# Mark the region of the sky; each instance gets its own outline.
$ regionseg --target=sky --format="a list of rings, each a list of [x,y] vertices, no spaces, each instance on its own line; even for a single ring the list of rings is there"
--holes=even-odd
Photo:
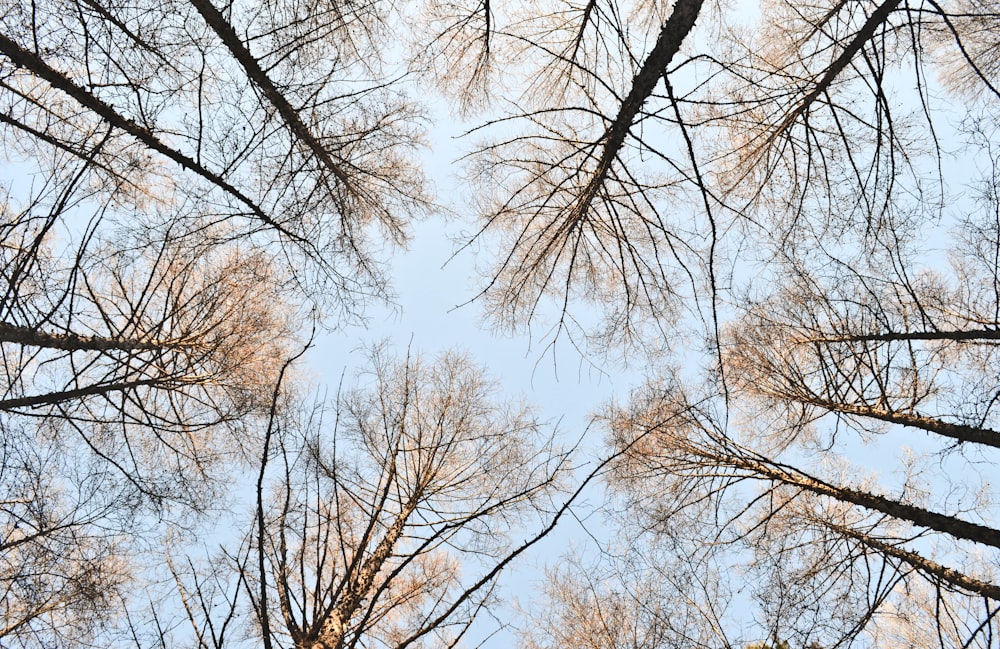
[[[601,454],[604,431],[590,421],[613,397],[624,398],[640,378],[640,371],[607,364],[598,367],[579,353],[566,339],[559,339],[553,347],[544,346],[527,333],[508,335],[492,330],[483,319],[479,302],[474,299],[483,282],[476,269],[476,246],[461,247],[462,237],[475,226],[473,210],[464,205],[458,172],[463,143],[456,138],[461,124],[442,116],[428,134],[429,148],[424,153],[425,169],[445,211],[413,224],[408,249],[395,252],[390,259],[390,288],[395,294],[391,304],[369,304],[363,324],[320,334],[301,367],[314,378],[319,391],[333,395],[340,378],[364,369],[367,347],[384,342],[399,356],[409,351],[432,357],[449,349],[465,353],[499,385],[498,399],[520,400],[533,406],[540,420],[560,432],[564,445],[580,443],[580,480]],[[515,562],[500,580],[511,600],[497,611],[505,623],[516,623],[516,606],[528,606],[539,594],[546,580],[545,571],[572,547],[579,549],[608,532],[591,510],[600,504],[601,488],[595,484],[545,540]],[[511,647],[516,638],[510,627],[492,636],[495,622],[485,614],[471,633],[468,647],[485,638],[485,647]]]
[[[560,431],[565,445],[581,441],[581,477],[602,453],[603,429],[591,425],[592,418],[613,398],[622,400],[643,381],[644,367],[622,367],[613,360],[591,363],[563,337],[549,347],[544,318],[534,336],[525,332],[510,335],[494,331],[484,320],[476,293],[486,283],[475,268],[480,256],[489,257],[488,243],[463,248],[462,240],[476,230],[476,213],[460,175],[459,160],[472,139],[457,138],[466,126],[438,104],[430,103],[432,123],[427,132],[428,149],[418,153],[442,211],[412,225],[409,249],[389,253],[391,304],[368,304],[364,322],[321,332],[299,369],[314,382],[317,394],[334,397],[339,381],[365,369],[369,346],[384,342],[398,355],[417,353],[431,357],[446,350],[464,351],[499,384],[498,399],[519,399],[534,405],[540,419]],[[878,481],[887,490],[897,489],[903,475],[898,466],[911,450],[932,452],[940,445],[923,433],[895,430],[865,442],[850,432],[840,436],[841,450],[865,470],[885,472]],[[504,580],[512,594],[523,601],[530,601],[544,581],[544,567],[555,562],[574,543],[587,544],[590,534],[603,535],[598,517],[587,518],[586,526],[568,516],[551,536],[530,555],[522,558]],[[965,459],[946,454],[937,458],[940,466],[966,466]],[[984,473],[969,482],[982,482],[995,467],[985,460],[978,465]],[[503,647],[511,645],[509,633],[493,638],[488,646]],[[10,166],[5,172],[9,182],[17,183],[18,173]],[[589,513],[588,503],[582,503],[575,513],[584,517]],[[595,486],[589,504],[599,504],[600,490]],[[416,87],[416,96],[433,95],[426,89]],[[923,262],[934,263],[929,255]]]

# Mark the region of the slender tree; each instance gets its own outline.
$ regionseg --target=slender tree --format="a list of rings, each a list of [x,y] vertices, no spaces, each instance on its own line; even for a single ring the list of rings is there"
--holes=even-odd
[[[255,521],[243,544],[205,562],[172,560],[176,589],[199,645],[219,646],[251,636],[267,645],[330,646],[450,642],[488,601],[493,577],[523,546],[493,547],[492,505],[451,495],[480,484],[471,478],[437,492],[439,454],[465,441],[416,437],[412,394],[395,379],[375,382],[398,402],[339,400],[334,436],[291,426],[283,396],[302,312],[339,327],[388,294],[382,252],[406,242],[409,223],[430,205],[412,149],[421,143],[424,113],[408,94],[410,71],[452,97],[475,142],[466,158],[478,219],[469,241],[488,253],[481,302],[496,327],[569,336],[583,350],[618,350],[659,377],[608,416],[615,496],[632,505],[648,533],[694,565],[742,565],[760,613],[752,642],[835,645],[930,637],[941,645],[995,645],[997,516],[988,482],[998,444],[996,334],[1000,327],[996,151],[998,6],[984,1],[765,2],[746,7],[680,0],[671,3],[565,0],[498,5],[487,0],[393,3],[47,0],[5,6],[0,13],[0,136],[12,171],[0,205],[0,348],[4,361],[0,400],[5,475],[26,486],[4,487],[5,642],[55,644],[85,637],[88,591],[109,602],[129,576],[115,567],[146,519],[118,517],[119,505],[164,516],[202,510],[222,489],[221,470],[252,466],[258,479]],[[898,480],[868,474],[847,457],[860,444],[903,447]],[[571,576],[553,606],[601,600],[624,612],[622,597]],[[480,580],[461,581],[452,558],[492,557]],[[672,638],[653,618],[631,615],[635,638]],[[417,366],[375,365],[420,387]],[[155,609],[148,635],[165,643],[172,631]],[[526,463],[542,470],[539,489],[556,470],[539,456]],[[527,482],[514,492],[536,508]],[[108,479],[99,496],[87,486]]]
[[[84,166],[77,173],[100,190],[94,199],[104,205],[119,203],[153,217],[181,218],[175,210],[158,210],[158,205],[190,201],[182,215],[201,237],[205,221],[227,225],[223,237],[243,236],[280,242],[303,280],[318,281],[330,295],[349,298],[380,290],[378,263],[369,251],[369,230],[375,226],[395,242],[404,240],[408,216],[418,214],[425,204],[420,176],[405,153],[418,139],[417,115],[405,99],[381,87],[376,56],[385,9],[371,2],[344,10],[290,3],[219,8],[209,2],[155,3],[136,8],[91,2],[47,2],[5,12],[0,48],[3,57],[4,137],[20,150],[31,150],[45,175],[62,177],[67,158],[76,158]]]
[[[701,549],[741,547],[761,611],[762,638],[829,645],[871,642],[886,627],[905,628],[906,590],[934,593],[941,643],[992,645],[995,632],[995,552],[1000,541],[989,475],[997,445],[995,335],[998,326],[995,216],[996,8],[989,3],[918,4],[892,1],[865,3],[762,3],[752,15],[702,3],[565,2],[494,24],[494,42],[506,40],[519,52],[522,93],[503,114],[475,131],[487,139],[470,157],[484,192],[481,236],[501,242],[484,290],[487,308],[500,326],[513,329],[544,323],[575,338],[677,353],[649,365],[669,378],[654,382],[630,406],[609,416],[614,452],[628,454],[617,487],[650,527],[687,529],[702,539]],[[853,444],[897,442],[901,479],[878,481],[846,459]]]
[[[128,536],[144,529],[133,514],[137,504],[134,492],[121,476],[109,475],[101,462],[69,457],[54,445],[41,444],[36,436],[9,422],[4,423],[0,466],[0,602],[0,641],[6,646],[79,646],[92,640],[102,625],[113,622],[117,595],[124,591],[136,572]]]
[[[60,268],[58,260],[37,255],[32,291],[24,281],[17,285],[22,297],[5,310],[0,330],[4,375],[0,423],[4,451],[0,459],[3,480],[0,579],[5,584],[3,643],[48,646],[73,646],[84,641],[105,620],[113,619],[116,599],[139,572],[136,553],[149,548],[155,518],[173,520],[213,508],[223,495],[226,476],[254,446],[253,421],[266,415],[270,385],[295,336],[289,308],[268,258],[233,248],[193,253],[190,248],[146,247],[126,251],[106,245],[103,256],[77,260],[70,269]],[[18,273],[17,256],[6,272]]]
[[[906,608],[909,589],[936,588],[941,618],[968,615],[975,600],[988,603],[977,619],[963,618],[961,624],[969,634],[961,641],[989,647],[995,624],[993,609],[999,592],[989,556],[1000,546],[1000,532],[978,505],[974,492],[956,503],[928,488],[933,484],[947,485],[946,494],[961,494],[970,487],[965,476],[942,472],[930,478],[922,474],[920,461],[909,463],[901,487],[882,486],[828,446],[816,456],[816,436],[806,429],[820,427],[816,417],[804,419],[794,435],[789,425],[775,430],[761,425],[747,432],[723,424],[727,407],[720,397],[693,399],[679,382],[653,384],[627,408],[617,411],[611,421],[615,446],[625,453],[614,481],[626,502],[664,542],[678,535],[686,543],[669,545],[694,560],[716,552],[727,561],[743,567],[759,609],[763,636],[789,639],[794,644],[836,646],[878,638],[885,617],[898,629],[906,626],[905,618],[894,619],[894,610]],[[730,394],[729,414],[736,412],[735,394]],[[756,409],[751,417],[767,417]]]
[[[236,646],[248,631],[265,646],[289,646],[312,649],[363,647],[456,646],[468,632],[474,620],[497,604],[496,578],[502,568],[549,532],[566,504],[561,502],[569,473],[568,454],[555,446],[552,436],[524,406],[497,399],[496,388],[467,358],[449,352],[430,362],[413,355],[399,360],[376,348],[371,367],[355,388],[339,395],[332,413],[315,408],[298,422],[285,416],[273,422],[269,437],[278,453],[262,455],[256,521],[241,545],[224,549],[217,564],[197,564],[175,559],[172,563],[191,626],[203,647]],[[237,612],[247,614],[252,622],[232,622]]]
[[[420,114],[399,89],[391,88],[377,55],[384,41],[386,8],[373,3],[340,8],[295,2],[216,6],[209,2],[56,1],[5,5],[0,12],[0,134],[9,168],[0,205],[0,431],[3,436],[4,512],[2,520],[3,641],[44,646],[82,643],[103,619],[132,572],[126,558],[149,546],[152,520],[189,521],[188,515],[213,509],[226,494],[226,477],[257,447],[257,417],[267,417],[273,385],[308,313],[340,323],[361,312],[368,298],[388,295],[376,250],[406,241],[408,222],[427,209],[421,176],[409,157],[421,134]]]

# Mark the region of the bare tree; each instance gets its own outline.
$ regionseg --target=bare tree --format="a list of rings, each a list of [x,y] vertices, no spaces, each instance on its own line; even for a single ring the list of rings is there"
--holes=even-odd
[[[532,601],[525,615],[521,647],[539,649],[559,647],[633,649],[657,649],[671,647],[734,647],[727,637],[729,621],[725,609],[729,596],[728,587],[711,566],[687,560],[675,561],[678,555],[663,552],[647,537],[630,535],[619,538],[596,559],[588,560],[576,555],[560,556],[558,565],[546,571],[541,601]]]
[[[986,476],[998,444],[995,344],[1000,323],[996,186],[997,7],[988,2],[765,2],[753,16],[718,3],[567,0],[553,3],[427,2],[408,10],[386,3],[45,0],[0,9],[0,137],[18,174],[4,191],[0,229],[3,435],[16,443],[2,469],[31,487],[12,488],[4,515],[3,576],[12,596],[4,629],[58,639],[82,634],[87,610],[79,566],[94,565],[113,595],[127,575],[112,568],[137,520],[114,518],[120,501],[132,509],[200,511],[221,483],[212,474],[248,458],[259,471],[255,525],[243,544],[204,565],[174,560],[173,571],[198,643],[217,647],[250,635],[267,644],[334,646],[452,641],[487,603],[496,572],[527,546],[493,545],[496,521],[538,510],[562,456],[495,459],[501,465],[539,470],[497,503],[480,476],[501,470],[483,459],[510,449],[485,433],[452,440],[423,420],[418,366],[377,362],[375,398],[362,391],[338,402],[334,436],[290,424],[281,398],[303,304],[315,304],[326,322],[347,323],[370,299],[387,297],[381,247],[405,244],[408,221],[429,209],[413,148],[421,143],[423,112],[407,95],[403,70],[415,69],[455,98],[463,116],[484,111],[468,161],[481,220],[470,237],[491,252],[482,299],[496,326],[598,341],[603,347],[677,353],[655,363],[685,366],[609,416],[619,473],[612,483],[661,538],[671,525],[701,533],[677,547],[692,561],[734,547],[755,583],[763,638],[836,645],[884,637],[926,637],[907,611],[934,609],[939,643],[994,643],[998,527]],[[884,441],[901,434],[924,445],[896,483],[866,475],[846,458],[845,442]],[[923,264],[919,254],[946,229],[959,232],[951,269]],[[963,213],[966,182],[947,170],[953,161],[985,173],[980,207]],[[462,581],[449,554],[488,557],[481,580]],[[48,581],[29,584],[25,576],[60,552],[70,557]],[[383,57],[412,21],[421,23],[402,62]],[[566,602],[615,597],[568,579]],[[426,411],[446,422],[455,410],[436,395]],[[66,534],[86,534],[107,528],[73,555]],[[87,490],[91,474],[112,481],[105,498]],[[60,495],[43,467],[51,467],[70,486]],[[461,376],[456,360],[435,371]]]
[[[313,303],[321,317],[355,316],[369,298],[388,295],[376,254],[385,244],[404,244],[409,219],[427,211],[421,176],[409,157],[421,137],[420,113],[389,81],[377,55],[386,35],[387,8],[372,2],[342,7],[293,2],[216,6],[207,1],[130,3],[55,0],[0,8],[0,136],[10,170],[0,203],[0,346],[0,428],[4,442],[4,511],[2,523],[3,643],[83,643],[132,572],[125,559],[149,541],[146,516],[172,520],[212,508],[226,494],[224,476],[241,465],[248,447],[257,448],[257,417],[267,417],[273,386]]]
[[[9,647],[54,646],[79,646],[89,641],[104,624],[113,621],[116,598],[133,575],[132,551],[128,536],[142,529],[135,516],[137,504],[133,491],[122,477],[108,474],[100,462],[69,457],[55,445],[46,443],[11,422],[4,422],[0,464],[0,602],[0,642]]]
[[[514,330],[554,309],[559,322],[554,330],[587,335],[588,322],[575,322],[572,302],[579,298],[603,310],[602,333],[619,340],[634,340],[649,327],[660,334],[675,320],[681,298],[692,294],[686,287],[701,282],[700,268],[705,234],[697,224],[675,225],[673,216],[658,209],[660,200],[681,200],[688,191],[670,171],[631,164],[647,153],[655,160],[673,161],[632,129],[646,117],[647,103],[667,69],[683,65],[687,57],[682,50],[701,10],[701,2],[680,2],[665,16],[656,3],[636,5],[631,16],[624,14],[613,2],[566,3],[559,11],[537,13],[509,28],[519,61],[528,61],[528,80],[522,109],[484,126],[502,128],[503,135],[486,143],[473,158],[473,172],[483,186],[484,233],[496,233],[503,244],[485,294],[487,307],[499,326]],[[511,128],[510,124],[525,126],[523,133]],[[680,158],[687,174],[686,153]],[[652,47],[644,53],[640,41]]]
[[[968,633],[963,642],[988,645],[995,630],[994,609],[999,590],[989,557],[1000,547],[1000,534],[982,500],[971,494],[962,499],[965,476],[942,474],[929,483],[918,462],[907,467],[901,487],[882,487],[828,446],[817,455],[807,430],[770,437],[766,426],[729,430],[723,422],[727,407],[721,397],[692,398],[679,381],[651,385],[627,408],[617,411],[610,422],[616,447],[626,452],[615,479],[628,504],[651,523],[654,534],[687,538],[690,556],[738,550],[728,559],[745,570],[761,610],[762,636],[784,638],[803,645],[841,646],[879,634],[885,617],[900,629],[906,618],[894,619],[893,610],[907,607],[908,588],[936,588],[942,625],[957,623],[943,618],[969,614],[975,601],[987,601],[985,613],[976,619],[963,618],[960,622]],[[731,393],[728,413],[739,411]],[[814,417],[799,426],[820,426]],[[751,418],[767,416],[755,409]]]
[[[165,245],[124,250],[110,244],[94,250],[95,258],[83,258],[62,269],[56,260],[35,277],[46,282],[30,299],[12,300],[0,327],[6,377],[0,406],[6,421],[58,432],[62,446],[82,449],[107,461],[109,470],[120,473],[150,498],[196,502],[202,479],[215,457],[231,453],[240,434],[241,419],[265,412],[269,387],[294,335],[290,308],[280,295],[282,283],[264,255],[244,253],[235,247],[215,251],[178,249]],[[17,269],[19,258],[7,267]]]
[[[413,355],[399,360],[376,348],[370,370],[359,378],[358,386],[339,395],[332,413],[315,408],[298,421],[282,416],[270,431],[278,453],[262,455],[256,522],[240,546],[224,549],[212,573],[204,565],[172,560],[183,601],[200,647],[232,646],[249,632],[256,644],[309,648],[454,646],[466,636],[474,619],[497,604],[497,578],[503,568],[550,531],[569,503],[561,502],[569,473],[568,456],[525,406],[496,399],[496,387],[465,357],[449,352],[430,362]],[[238,612],[247,616],[233,623]]]
[[[426,208],[419,171],[407,160],[407,150],[418,141],[418,114],[403,98],[382,86],[377,55],[385,9],[377,3],[364,3],[345,9],[294,2],[220,8],[208,2],[154,2],[142,7],[107,6],[94,2],[48,2],[5,12],[1,42],[5,139],[40,162],[40,171],[52,177],[63,177],[67,157],[80,160],[84,179],[100,188],[95,200],[104,205],[117,204],[156,220],[159,205],[190,201],[183,217],[200,237],[206,222],[226,225],[219,236],[279,240],[302,282],[319,282],[328,297],[355,298],[381,288],[377,260],[369,253],[369,233],[375,227],[397,243],[405,240],[406,218]],[[164,216],[177,221],[177,211],[166,210]],[[353,308],[349,301],[336,306]]]
[[[995,555],[1000,539],[989,480],[998,436],[995,340],[997,328],[996,165],[995,7],[989,3],[917,4],[893,1],[865,3],[761,3],[757,17],[698,2],[653,3],[565,2],[540,11],[526,10],[494,28],[493,38],[510,42],[522,94],[473,134],[488,138],[470,156],[472,174],[482,182],[480,237],[499,240],[484,292],[486,305],[498,326],[560,334],[677,353],[666,362],[684,366],[610,418],[617,442],[611,449],[634,458],[619,486],[651,520],[696,531],[702,517],[703,548],[742,547],[758,588],[763,638],[835,645],[869,641],[880,632],[882,616],[906,609],[906,591],[934,592],[942,643],[992,644],[995,631]],[[900,460],[898,481],[870,478],[846,458],[849,444],[915,445],[913,461]],[[984,169],[983,201],[970,209],[965,195]],[[936,256],[954,231],[951,269]]]
[[[788,640],[792,646],[865,646],[903,639],[921,645],[994,647],[1000,591],[995,567],[1000,538],[992,480],[998,436],[996,418],[997,241],[995,178],[990,170],[969,215],[955,219],[948,254],[923,260],[915,249],[924,245],[917,233],[897,225],[866,234],[866,245],[833,246],[827,229],[800,228],[799,238],[778,250],[768,276],[773,285],[730,305],[739,315],[721,329],[719,369],[702,376],[690,368],[665,373],[636,394],[629,406],[611,409],[612,450],[625,454],[612,483],[640,523],[631,522],[677,554],[698,563],[710,555],[741,571],[758,608],[753,622],[760,638]],[[867,460],[872,453],[884,458],[879,464]]]
[[[36,646],[79,645],[116,609],[115,598],[138,570],[134,557],[156,537],[152,520],[175,519],[213,508],[225,492],[225,478],[254,445],[253,420],[267,414],[268,389],[295,336],[292,313],[267,258],[232,246],[211,251],[144,246],[127,251],[109,244],[91,249],[102,256],[77,260],[67,269],[46,254],[36,255],[31,282],[8,283],[20,298],[6,302],[0,329],[4,374],[0,422],[4,450],[0,463],[3,478],[0,579],[4,583],[3,642]],[[16,275],[22,258],[14,253],[4,275]]]
[[[990,139],[959,143],[958,121],[993,114],[997,97],[991,76],[994,10],[988,3],[948,7],[901,3],[760,3],[759,12],[697,2],[620,2],[589,0],[499,9],[480,3],[448,3],[448,19],[428,37],[430,54],[478,52],[474,64],[448,70],[471,80],[488,67],[509,100],[485,106],[486,122],[471,129],[477,147],[468,156],[470,175],[479,181],[474,199],[480,207],[481,229],[472,236],[494,251],[483,291],[484,304],[499,328],[547,332],[663,350],[691,326],[708,346],[717,344],[733,284],[742,285],[745,265],[786,246],[802,246],[802,233],[866,247],[873,235],[905,231],[940,216],[957,191],[945,169],[954,150],[969,162],[988,150]],[[449,82],[463,93],[476,85]]]

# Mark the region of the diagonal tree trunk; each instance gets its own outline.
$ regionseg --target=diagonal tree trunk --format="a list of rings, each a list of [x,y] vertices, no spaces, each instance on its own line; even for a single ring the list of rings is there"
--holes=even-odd
[[[5,34],[0,34],[0,53],[6,56],[16,65],[27,69],[102,118],[110,125],[127,133],[152,150],[172,160],[188,171],[195,173],[245,205],[262,222],[287,238],[298,243],[309,243],[273,219],[259,204],[217,173],[210,170],[194,159],[162,142],[151,130],[120,114],[116,109],[50,66],[36,54],[24,49]]]
[[[350,176],[333,157],[302,120],[298,112],[276,86],[241,40],[232,25],[213,4],[210,0],[189,0],[210,27],[219,37],[247,74],[248,78],[258,87],[267,99],[277,110],[296,137],[306,145],[338,180],[350,194],[356,194]]]
[[[1000,601],[1000,585],[992,584],[972,577],[924,557],[920,554],[875,538],[858,530],[835,524],[817,517],[816,522],[841,535],[853,539],[879,553],[901,560],[916,570],[957,588],[995,600]]]
[[[795,487],[842,502],[852,504],[949,535],[955,538],[968,540],[1000,549],[1000,532],[996,529],[901,502],[897,500],[854,488],[831,484],[796,469],[761,459],[728,453],[712,458],[705,452],[705,457],[722,465],[749,472],[753,478],[768,480]]]
[[[658,81],[665,75],[667,67],[694,26],[704,0],[678,0],[670,16],[662,28],[655,45],[633,80],[631,90],[621,105],[617,115],[603,136],[603,148],[595,171],[572,208],[570,225],[585,218],[593,202],[600,192],[614,161],[619,154],[636,117],[644,104],[653,92]]]
[[[62,333],[53,333],[0,321],[0,343],[8,343],[68,351],[131,351],[177,349],[185,347],[182,343],[175,341],[150,340],[146,341],[124,338],[110,338],[99,336],[77,334],[72,332]]]

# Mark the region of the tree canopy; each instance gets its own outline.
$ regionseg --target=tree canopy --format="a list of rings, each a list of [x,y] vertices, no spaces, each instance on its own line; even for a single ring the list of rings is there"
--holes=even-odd
[[[0,4],[0,136],[6,165],[0,203],[0,590],[0,644],[7,646],[280,646],[316,648],[489,645],[474,625],[490,615],[520,629],[523,647],[998,646],[1000,639],[1000,512],[994,502],[1000,430],[1000,140],[1000,6],[984,0],[757,2],[547,0],[543,2],[326,0],[34,0]],[[459,353],[397,355],[370,340],[366,367],[332,399],[314,397],[304,352],[333,330],[364,332],[366,312],[393,299],[388,270],[419,219],[441,215],[458,238],[454,253],[482,271],[469,304],[498,335],[517,335],[551,353],[567,345],[598,370],[643,375],[611,403],[565,403],[561,409],[594,425],[561,434],[512,398],[501,397],[478,364]],[[554,561],[538,602],[516,622],[497,580],[571,512],[582,545]],[[463,125],[463,158],[447,169],[423,156],[445,120]],[[223,518],[233,528],[201,549],[193,541]],[[461,187],[433,193],[455,171]]]

